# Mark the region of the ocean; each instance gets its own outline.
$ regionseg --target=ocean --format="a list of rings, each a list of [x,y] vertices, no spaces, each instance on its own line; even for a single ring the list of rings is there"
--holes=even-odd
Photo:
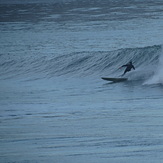
[[[48,162],[57,163],[159,163],[163,161],[163,45],[163,0],[0,0],[0,114],[0,162],[5,163],[44,163]],[[119,77],[124,73],[124,68],[118,69],[123,65],[129,62],[131,59],[136,69],[124,74],[128,81],[114,83],[102,80],[101,77]]]

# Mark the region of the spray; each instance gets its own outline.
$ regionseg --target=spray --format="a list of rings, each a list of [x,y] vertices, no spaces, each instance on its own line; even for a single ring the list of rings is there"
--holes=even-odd
[[[160,54],[158,65],[158,66],[155,72],[154,71],[154,75],[148,80],[143,84],[150,84],[148,85],[153,84],[163,84],[163,49]]]

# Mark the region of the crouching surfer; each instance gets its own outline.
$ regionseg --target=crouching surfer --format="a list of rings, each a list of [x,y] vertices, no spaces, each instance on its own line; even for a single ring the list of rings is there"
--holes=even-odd
[[[126,67],[125,71],[124,72],[122,75],[122,76],[126,74],[126,72],[127,72],[131,71],[132,67],[135,71],[135,68],[132,63],[132,61],[130,61],[130,62],[120,67],[120,68],[125,67]]]

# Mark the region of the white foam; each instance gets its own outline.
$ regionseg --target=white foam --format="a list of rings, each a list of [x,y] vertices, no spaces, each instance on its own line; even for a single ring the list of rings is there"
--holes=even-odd
[[[154,75],[143,84],[149,84],[147,85],[154,84],[163,84],[163,49],[159,58],[158,66],[155,72],[154,71]]]

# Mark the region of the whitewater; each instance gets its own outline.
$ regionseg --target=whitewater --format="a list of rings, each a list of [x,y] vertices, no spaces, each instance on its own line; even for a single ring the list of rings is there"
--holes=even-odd
[[[163,34],[162,30],[163,24],[163,0],[87,0],[34,0],[0,0],[0,114],[0,162],[7,163],[44,163],[48,162],[63,163],[71,163],[75,162],[82,163],[138,163],[160,163],[163,159],[162,153],[163,151]],[[129,79],[124,82],[116,83],[108,82],[101,79],[101,77],[120,77],[126,69],[118,68],[132,60],[136,69],[129,72],[124,76]]]

